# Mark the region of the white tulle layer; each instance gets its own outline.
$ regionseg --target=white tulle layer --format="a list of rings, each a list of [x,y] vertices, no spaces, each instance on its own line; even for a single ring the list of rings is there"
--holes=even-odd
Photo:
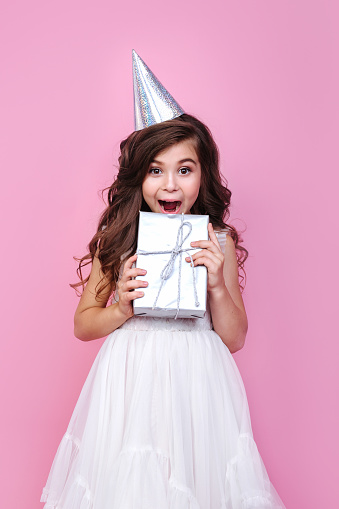
[[[118,329],[107,338],[93,364],[73,413],[70,423],[57,451],[46,486],[41,497],[45,509],[250,509],[285,508],[270,482],[253,438],[246,395],[240,375],[232,356],[217,334],[211,330],[158,330],[159,323],[153,321],[147,330]]]

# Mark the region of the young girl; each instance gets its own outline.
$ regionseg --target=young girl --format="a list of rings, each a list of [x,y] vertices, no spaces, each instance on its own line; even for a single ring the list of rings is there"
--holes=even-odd
[[[171,120],[159,122],[135,132],[122,142],[118,176],[108,190],[108,205],[100,219],[97,232],[89,244],[89,253],[79,261],[80,284],[86,284],[75,314],[75,336],[85,341],[108,335],[91,369],[55,458],[42,498],[46,509],[197,509],[284,508],[269,479],[253,438],[245,390],[232,354],[244,346],[247,327],[247,320],[238,280],[238,267],[242,268],[247,251],[239,246],[237,230],[226,224],[231,193],[222,183],[219,171],[218,150],[207,127],[193,116],[182,114]],[[206,265],[208,275],[208,310],[203,318],[168,319],[133,316],[133,301],[143,295],[147,282],[135,278],[146,274],[141,268],[134,268],[139,210],[163,213],[210,214],[209,241],[196,239],[193,246],[200,249],[193,257],[194,265]],[[90,276],[83,280],[81,270],[85,260],[93,261]]]

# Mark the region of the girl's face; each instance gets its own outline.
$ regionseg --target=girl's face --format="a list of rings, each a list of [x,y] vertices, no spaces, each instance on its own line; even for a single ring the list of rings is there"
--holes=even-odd
[[[181,213],[190,214],[190,211],[198,196],[200,187],[201,177],[201,166],[193,144],[189,139],[172,146],[158,153],[150,165],[142,185],[142,191],[144,199],[150,208],[152,212],[171,214],[176,214]]]

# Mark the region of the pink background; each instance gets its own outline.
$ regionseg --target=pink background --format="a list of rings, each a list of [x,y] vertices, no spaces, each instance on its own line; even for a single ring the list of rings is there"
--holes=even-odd
[[[335,407],[334,387],[338,382],[338,232],[336,202],[338,186],[338,14],[335,1],[255,0],[236,2],[211,0],[203,3],[140,1],[126,2],[61,0],[57,2],[13,0],[2,5],[0,34],[1,62],[1,233],[2,239],[1,442],[1,506],[5,508],[36,508],[55,453],[92,362],[103,340],[83,343],[73,337],[73,317],[78,299],[68,283],[77,281],[75,256],[83,256],[103,206],[98,191],[111,183],[120,141],[133,130],[131,51],[134,47],[186,111],[198,115],[211,129],[221,150],[223,172],[233,193],[232,221],[244,232],[245,244],[249,251],[245,297],[250,326],[245,348],[235,356],[247,389],[255,438],[271,479],[289,509],[317,509],[337,506],[338,411]]]

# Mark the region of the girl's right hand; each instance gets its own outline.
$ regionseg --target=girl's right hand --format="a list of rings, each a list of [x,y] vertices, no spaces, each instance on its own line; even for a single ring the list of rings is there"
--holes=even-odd
[[[118,297],[119,295],[118,305],[121,312],[127,319],[133,316],[133,310],[132,301],[135,299],[140,298],[144,295],[143,291],[137,290],[140,288],[144,288],[148,286],[148,282],[141,280],[131,279],[136,277],[145,275],[147,271],[139,268],[132,268],[133,263],[138,259],[136,254],[126,260],[124,267],[122,276],[118,283],[117,287]]]

